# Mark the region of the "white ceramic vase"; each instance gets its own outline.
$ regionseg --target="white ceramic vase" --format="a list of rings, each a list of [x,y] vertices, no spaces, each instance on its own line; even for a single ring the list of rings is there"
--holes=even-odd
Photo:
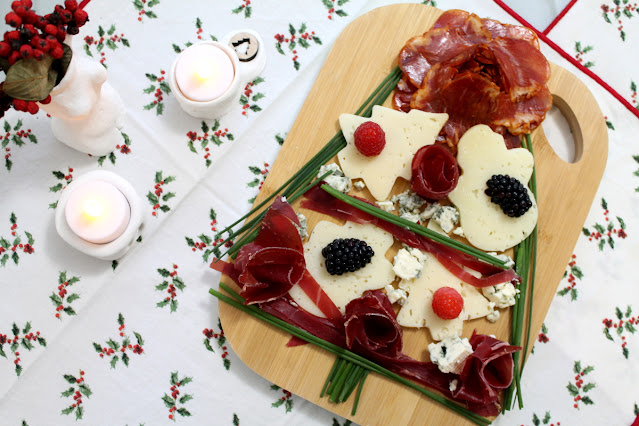
[[[83,54],[74,53],[66,73],[58,85],[51,91],[51,103],[39,106],[52,117],[51,125],[54,136],[63,143],[76,150],[95,156],[103,156],[114,150],[116,145],[122,142],[122,136],[120,130],[123,125],[125,113],[125,107],[119,95],[107,81],[107,73],[105,68],[98,62],[87,57]],[[68,39],[66,44],[71,45]]]

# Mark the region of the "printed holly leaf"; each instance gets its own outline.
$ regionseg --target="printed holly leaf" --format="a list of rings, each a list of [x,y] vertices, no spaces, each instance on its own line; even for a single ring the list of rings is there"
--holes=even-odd
[[[580,361],[575,361],[573,371],[577,374],[579,374],[581,371],[581,365]]]
[[[84,395],[89,398],[92,394],[92,392],[88,385],[87,385],[83,383],[79,385],[79,391]]]
[[[157,18],[157,15],[153,12],[154,11],[148,10],[145,12],[145,16],[149,18],[153,19]]]
[[[122,360],[127,367],[129,366],[129,356],[125,353],[123,353],[122,356]]]
[[[579,267],[575,265],[571,267],[571,272],[576,278],[581,279],[583,278],[583,273]]]
[[[114,350],[117,351],[120,347],[119,343],[118,343],[111,339],[110,338],[107,342],[107,345]]]
[[[162,198],[163,201],[165,202],[176,196],[177,195],[173,192],[167,192]]]
[[[119,264],[120,263],[116,260],[113,260],[111,266],[112,266],[112,270],[115,271]]]
[[[186,409],[182,407],[182,408],[177,409],[177,413],[181,415],[182,416],[191,416],[191,413]]]
[[[186,286],[181,278],[177,277],[174,277],[173,282],[174,286],[182,291]]]
[[[25,325],[25,326],[22,331],[23,334],[27,334],[31,329],[32,328],[31,323],[29,320]]]
[[[138,11],[143,9],[143,5],[141,1],[139,0],[134,0],[133,3],[134,6]]]
[[[83,415],[83,413],[84,409],[83,409],[82,405],[78,405],[77,408],[76,413],[75,411],[76,420],[78,420],[82,419]]]
[[[34,348],[33,344],[28,340],[23,338],[22,340],[21,338],[21,343],[24,348],[30,351],[31,350]]]
[[[6,120],[4,123],[4,130],[5,132],[9,132],[11,131],[11,127],[9,123]]]
[[[278,385],[272,384],[270,387],[271,390],[277,390],[281,389]]]
[[[73,293],[67,297],[67,303],[71,303],[76,300],[80,298],[80,295],[76,293]]]
[[[180,385],[183,386],[193,381],[192,377],[185,376],[185,377],[180,380],[179,381]]]
[[[206,338],[205,337],[203,342],[206,349],[211,352],[215,352],[210,343],[209,339]]]
[[[338,16],[343,17],[347,16],[347,13],[344,11],[340,9],[336,10],[335,12]]]
[[[605,240],[603,239],[599,241],[598,246],[599,250],[602,251],[603,251],[603,249],[605,245]]]
[[[77,383],[77,379],[72,375],[64,374],[63,377],[69,384],[75,384]]]
[[[158,203],[159,201],[158,197],[153,193],[150,191],[149,191],[146,196],[150,203],[154,205]]]
[[[178,382],[179,381],[178,377],[178,373],[177,371],[175,372],[171,372],[170,377],[170,384],[172,385],[176,385]]]
[[[579,394],[579,390],[578,389],[573,383],[569,383],[566,388],[567,388],[570,394],[574,397],[575,397]]]
[[[573,301],[577,300],[578,296],[578,292],[577,289],[573,288],[570,289],[571,301]]]
[[[234,412],[233,417],[233,425],[235,426],[239,426],[240,422],[239,424],[239,418]],[[636,404],[635,405],[636,407]]]
[[[16,375],[19,376],[20,376],[23,369],[21,365],[20,364],[16,364],[15,369]]]
[[[636,329],[632,323],[626,322],[624,325],[626,330],[631,333],[634,334],[636,331]]]
[[[41,346],[46,347],[46,339],[42,337],[37,337],[37,341]]]
[[[139,346],[143,346],[144,345],[144,341],[141,335],[138,333],[134,331],[133,334],[135,335],[136,339],[137,342]]]
[[[623,319],[623,314],[619,307],[616,307],[615,310],[615,314],[619,320]]]
[[[18,325],[17,327],[16,323],[13,323],[12,326],[12,332],[14,336],[18,336],[20,331]]]
[[[159,284],[156,286],[155,287],[156,290],[162,291],[168,288],[169,284],[168,281],[163,281],[163,282]]]
[[[588,383],[583,387],[583,391],[586,392],[587,392],[596,387],[596,384],[594,383]]]
[[[188,237],[185,237],[186,242],[189,247],[194,247],[195,243],[194,240]]]
[[[110,362],[110,365],[112,369],[114,369],[119,359],[120,358],[116,355],[115,355]]]
[[[61,411],[61,414],[68,415],[74,411],[76,407],[75,407],[71,405],[72,406],[70,406],[66,408]]]
[[[550,412],[548,411],[546,411],[543,421],[543,424],[548,424],[551,418]]]
[[[162,277],[167,278],[170,276],[170,271],[164,268],[158,268],[157,271]]]
[[[587,405],[591,405],[594,404],[594,403],[590,397],[587,396],[583,396],[585,397],[582,397],[581,402],[582,402]]]
[[[170,211],[170,207],[167,205],[161,205],[160,208],[161,211],[166,213],[166,212]]]
[[[162,399],[164,403],[167,408],[171,408],[174,406],[175,402],[176,401],[165,393]]]
[[[71,387],[65,391],[61,392],[61,397],[68,397],[72,395],[75,391],[76,390],[72,387]]]
[[[582,227],[582,233],[587,237],[589,237],[591,233],[588,229],[584,227],[583,229]]]
[[[14,264],[18,265],[19,261],[19,256],[17,252],[13,252],[11,256],[12,260],[13,260]]]
[[[179,399],[179,403],[183,404],[188,401],[193,399],[193,396],[189,394],[186,394],[180,398]]]
[[[97,353],[102,353],[102,348],[103,350],[102,346],[94,342],[93,341],[93,346]]]
[[[629,351],[627,347],[623,347],[622,350],[622,352],[625,358],[628,359],[629,355]]]
[[[0,345],[0,356],[5,357],[3,358],[7,358],[6,354],[3,349],[3,345]]]
[[[612,337],[608,328],[606,328],[608,327],[604,328],[604,333],[605,337],[611,341],[614,341],[613,337]]]
[[[199,239],[207,245],[210,245],[213,241],[210,237],[204,234],[202,234],[198,236]]]
[[[594,367],[593,366],[590,366],[586,367],[583,371],[583,375],[586,375],[593,371],[594,371]]]
[[[175,312],[177,309],[178,305],[178,301],[175,299],[171,299],[170,302],[170,312]]]

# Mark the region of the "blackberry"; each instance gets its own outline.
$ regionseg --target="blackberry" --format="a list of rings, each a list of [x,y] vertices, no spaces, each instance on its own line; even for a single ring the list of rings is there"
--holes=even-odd
[[[353,238],[343,239],[339,237],[322,249],[322,256],[327,259],[325,262],[327,271],[332,275],[341,275],[348,272],[353,272],[362,268],[371,262],[372,257],[374,253],[373,249],[364,241]]]
[[[510,217],[519,217],[526,213],[532,206],[532,204],[526,188],[520,181],[507,175],[493,175],[487,182],[487,189],[484,191],[487,196],[491,197],[491,202],[498,204],[504,213]]]

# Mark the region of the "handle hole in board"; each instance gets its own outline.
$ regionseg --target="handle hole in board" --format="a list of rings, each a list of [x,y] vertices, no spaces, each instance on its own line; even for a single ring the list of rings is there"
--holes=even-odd
[[[553,106],[547,114],[543,124],[544,133],[550,145],[557,156],[567,163],[575,163],[579,161],[583,153],[583,136],[581,128],[575,115],[570,106],[559,96],[553,93]]]

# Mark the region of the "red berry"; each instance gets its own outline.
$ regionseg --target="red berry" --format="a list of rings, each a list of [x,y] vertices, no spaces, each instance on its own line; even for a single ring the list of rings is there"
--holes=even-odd
[[[47,24],[44,29],[44,33],[50,35],[54,36],[57,34],[58,30],[58,29],[55,25],[51,24]]]
[[[382,128],[378,124],[371,121],[368,121],[361,124],[354,132],[354,143],[359,152],[368,157],[373,157],[379,155],[382,151],[385,145],[385,134]]]
[[[5,20],[5,22],[9,25],[17,28],[18,27],[23,24],[22,23],[22,18],[15,12],[10,12],[6,15]]]
[[[20,8],[24,8],[24,6],[21,1],[17,0],[11,3],[11,8],[14,12],[15,11]]]
[[[25,44],[20,47],[20,55],[25,59],[26,59],[30,58],[33,54],[33,48],[29,45]]]
[[[32,7],[32,0],[21,0],[23,6],[29,9],[33,8]]]
[[[46,105],[50,103],[51,101],[51,95],[49,95],[44,99],[39,102]],[[72,172],[72,169],[69,169],[70,172]],[[35,56],[35,50],[34,52],[34,58]]]
[[[74,12],[74,19],[78,27],[84,25],[88,19],[88,15],[87,12],[81,9],[76,9]]]
[[[39,111],[39,107],[36,102],[30,101],[28,103],[28,112],[35,115]]]
[[[64,52],[62,47],[59,46],[49,52],[52,58],[57,59],[61,58],[62,57]]]
[[[449,320],[457,318],[460,314],[463,308],[464,302],[462,297],[458,291],[450,287],[442,287],[434,292],[432,302],[432,308],[436,315],[443,319]]]
[[[72,12],[76,10],[78,6],[77,1],[75,0],[65,0],[64,3],[65,8],[68,10]]]
[[[9,43],[4,42],[0,42],[0,57],[6,58],[10,55],[12,50],[10,45],[9,44]]]

